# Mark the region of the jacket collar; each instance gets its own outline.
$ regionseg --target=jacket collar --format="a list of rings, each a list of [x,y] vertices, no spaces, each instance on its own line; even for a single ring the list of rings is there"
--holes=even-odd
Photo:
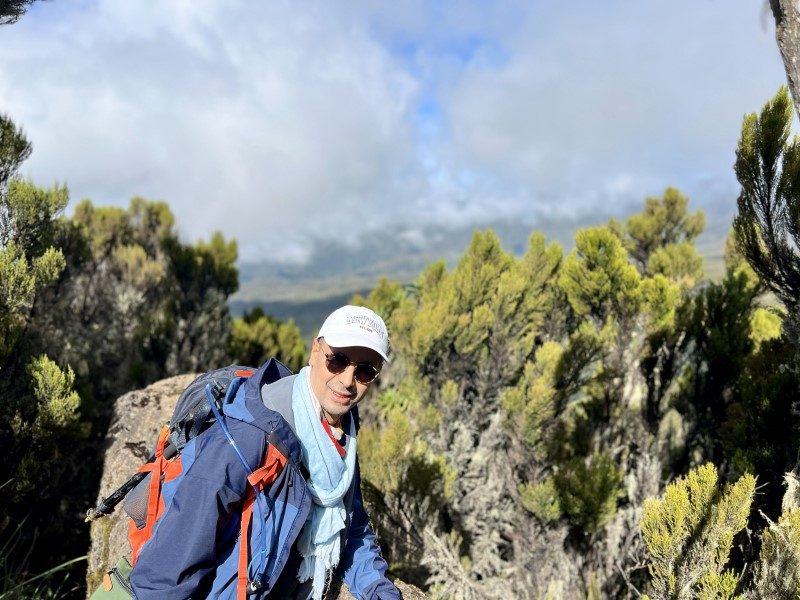
[[[274,358],[270,358],[252,375],[246,379],[236,393],[233,401],[223,407],[223,411],[226,416],[246,422],[266,433],[270,444],[276,445],[281,452],[296,463],[300,461],[300,446],[295,434],[288,425],[285,419],[277,412],[266,407],[261,396],[261,387],[293,374],[288,368]]]

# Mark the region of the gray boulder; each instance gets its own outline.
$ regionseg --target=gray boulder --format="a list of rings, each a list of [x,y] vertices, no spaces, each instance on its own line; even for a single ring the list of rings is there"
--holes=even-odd
[[[130,392],[120,397],[115,403],[114,412],[104,446],[104,465],[98,500],[106,497],[124,483],[149,456],[158,433],[171,416],[180,393],[196,376],[191,374],[174,377],[157,382],[141,390]],[[91,536],[87,576],[87,598],[100,584],[104,573],[108,570],[123,556],[130,558],[130,549],[127,538],[128,520],[120,504],[112,514],[91,523]],[[423,600],[428,597],[416,587],[397,581],[397,585],[406,600]],[[328,595],[330,599],[347,600],[353,598],[344,585],[334,584]]]
[[[182,375],[157,382],[144,389],[130,392],[120,397],[115,403],[114,412],[104,445],[104,466],[100,484],[98,502],[118,488],[145,462],[153,448],[158,433],[171,416],[178,397],[185,387],[194,379],[196,375]],[[90,594],[100,584],[103,574],[113,566],[122,555],[130,559],[130,548],[127,538],[129,520],[120,504],[112,514],[91,523],[90,548],[88,557],[87,588]]]

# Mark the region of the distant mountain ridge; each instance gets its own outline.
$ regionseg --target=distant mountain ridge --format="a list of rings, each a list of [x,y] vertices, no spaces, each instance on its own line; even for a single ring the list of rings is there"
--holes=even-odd
[[[403,283],[414,281],[427,265],[442,259],[450,269],[457,263],[477,228],[464,227],[447,230],[430,228],[414,235],[404,231],[388,232],[383,236],[367,236],[360,245],[344,245],[330,242],[318,244],[310,260],[302,264],[244,262],[239,265],[240,277],[239,291],[231,297],[228,304],[234,317],[257,306],[280,320],[294,319],[307,343],[326,315],[337,307],[347,303],[355,293],[366,295],[382,277]],[[524,223],[496,223],[480,229],[494,229],[502,241],[504,248],[516,256],[522,255],[527,248],[530,235],[535,231],[546,231],[547,240],[559,243],[567,254],[571,250],[575,232],[579,227],[572,223],[554,222],[545,227],[533,227]],[[708,218],[708,227],[695,244],[705,259],[705,272],[707,277],[718,280],[724,272],[723,258],[724,240],[730,228],[731,217],[711,214]]]
[[[255,300],[251,301],[235,300],[228,301],[231,312],[234,316],[239,316],[256,307],[260,307],[266,313],[282,321],[293,319],[298,326],[302,336],[307,346],[327,315],[337,308],[348,303],[355,293],[369,294],[369,288],[364,288],[355,291],[342,293],[335,293],[329,296],[317,299],[301,300]]]

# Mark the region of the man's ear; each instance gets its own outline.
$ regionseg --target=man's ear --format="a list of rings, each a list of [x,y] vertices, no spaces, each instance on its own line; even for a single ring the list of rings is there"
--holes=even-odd
[[[308,359],[308,365],[311,366],[313,353],[318,350],[320,346],[318,338],[314,338],[312,341],[312,344]]]

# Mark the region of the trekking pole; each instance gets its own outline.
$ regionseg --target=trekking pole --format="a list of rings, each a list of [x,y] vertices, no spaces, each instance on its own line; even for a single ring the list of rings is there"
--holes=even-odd
[[[110,495],[104,499],[94,508],[90,508],[86,513],[85,522],[90,522],[107,515],[111,514],[122,499],[149,474],[146,472],[137,472],[131,477],[126,482]],[[174,443],[170,442],[164,450],[164,458],[169,459],[177,453]],[[156,458],[153,453],[144,464],[152,463]]]
[[[90,508],[86,514],[85,522],[91,522],[97,519],[112,513],[117,504],[139,483],[146,477],[147,473],[137,472],[125,483],[109,496],[104,499],[94,508]],[[147,461],[152,462],[154,457]]]
[[[94,508],[90,508],[86,513],[85,522],[90,522],[112,513],[121,500],[149,474],[148,472],[137,472],[126,482],[110,495],[104,499]],[[206,394],[211,394],[208,401],[222,408],[222,402],[227,384],[231,381],[229,376],[224,383],[212,378],[212,383],[206,384]],[[193,407],[188,422],[192,428],[184,434],[186,439],[196,436],[208,421],[207,413],[197,412]],[[163,458],[169,460],[178,454],[178,449],[174,440],[170,439],[163,451]],[[155,462],[155,454],[152,454],[144,464]],[[179,403],[188,390],[192,389],[191,384],[179,399]],[[207,400],[203,398],[203,405]]]

